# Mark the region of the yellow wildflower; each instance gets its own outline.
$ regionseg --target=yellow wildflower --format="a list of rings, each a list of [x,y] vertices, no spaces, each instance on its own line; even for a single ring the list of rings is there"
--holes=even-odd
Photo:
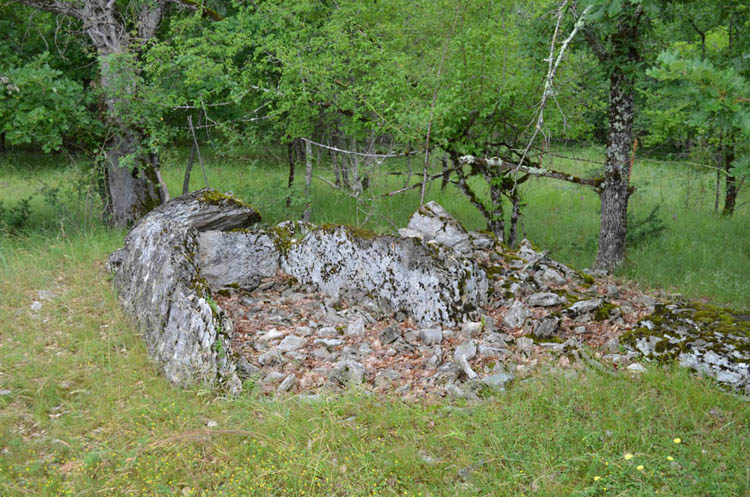
[[[673,441],[675,444],[680,444],[681,442],[681,438],[677,437],[679,438],[674,438]]]
[[[644,466],[642,465],[638,465],[636,469],[639,471],[643,471],[644,470]]]
[[[628,452],[629,453],[625,453],[624,458],[625,460],[629,460],[633,458],[634,456],[633,454]]]
[[[600,480],[601,477],[599,476],[594,476],[593,479],[595,482]]]
[[[667,456],[667,460],[669,461],[673,461],[675,459],[671,456]]]

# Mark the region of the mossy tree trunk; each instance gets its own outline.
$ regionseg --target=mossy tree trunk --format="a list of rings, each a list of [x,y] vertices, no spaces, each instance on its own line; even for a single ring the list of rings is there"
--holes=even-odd
[[[106,183],[104,190],[105,216],[109,223],[117,227],[127,227],[168,197],[160,177],[158,157],[152,153],[144,146],[147,137],[140,117],[137,113],[136,96],[139,78],[137,63],[138,51],[154,37],[169,0],[156,0],[144,3],[129,2],[126,6],[111,0],[83,0],[79,2],[70,2],[59,0],[16,0],[32,7],[72,17],[81,22],[83,31],[89,39],[99,58],[100,83],[106,109],[105,121],[109,130],[103,153]]]

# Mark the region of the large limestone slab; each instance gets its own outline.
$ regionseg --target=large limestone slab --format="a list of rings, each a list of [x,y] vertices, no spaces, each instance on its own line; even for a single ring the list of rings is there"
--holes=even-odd
[[[435,244],[427,244],[417,239],[381,236],[344,226],[332,226],[313,230],[298,243],[291,246],[282,259],[281,268],[301,282],[315,284],[325,293],[335,296],[345,296],[354,300],[367,296],[374,298],[383,306],[394,310],[404,310],[422,327],[438,324],[454,325],[469,317],[473,312],[486,303],[488,283],[484,271],[472,260],[462,257],[454,251]]]
[[[262,279],[272,276],[278,271],[280,253],[276,246],[274,233],[243,231],[224,232],[218,231],[207,231],[199,234],[199,254],[201,273],[212,290],[218,290],[226,288],[239,288],[250,291],[256,288]]]
[[[238,392],[240,385],[229,352],[231,324],[217,305],[212,302],[209,292],[202,280],[197,257],[199,249],[199,230],[242,228],[258,221],[261,217],[251,208],[211,190],[201,191],[175,199],[155,209],[138,222],[126,237],[124,247],[112,254],[109,260],[110,269],[114,272],[114,284],[124,309],[135,321],[147,344],[149,354],[169,380],[178,385],[187,386],[200,382],[222,386],[231,392]]]

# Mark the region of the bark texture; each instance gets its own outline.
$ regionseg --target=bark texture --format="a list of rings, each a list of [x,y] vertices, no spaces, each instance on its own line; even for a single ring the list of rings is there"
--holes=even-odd
[[[141,47],[154,37],[165,11],[168,0],[154,0],[138,7],[131,5],[123,5],[111,0],[82,0],[75,2],[56,0],[16,0],[28,6],[76,18],[82,23],[82,28],[98,55],[100,68],[100,85],[104,93],[106,113],[105,120],[112,132],[105,146],[106,189],[104,189],[106,217],[113,226],[122,227],[132,224],[143,215],[167,199],[168,195],[158,172],[158,158],[144,151],[143,144],[145,137],[137,116],[132,113],[134,99],[137,91],[138,72],[135,62]],[[125,24],[129,19],[134,23],[134,30]]]
[[[629,195],[629,167],[633,137],[633,119],[634,115],[632,82],[628,81],[621,69],[615,67],[610,78],[609,125],[605,177],[600,190],[601,208],[599,244],[595,265],[598,269],[611,271],[625,261],[627,223],[627,210]]]

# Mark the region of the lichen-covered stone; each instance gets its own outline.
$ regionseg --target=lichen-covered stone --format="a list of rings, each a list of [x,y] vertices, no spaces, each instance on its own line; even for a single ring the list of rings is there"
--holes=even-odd
[[[188,386],[198,383],[222,386],[232,393],[239,392],[240,385],[230,353],[231,322],[211,299],[203,281],[196,258],[199,246],[199,230],[246,227],[261,218],[254,210],[224,195],[208,190],[201,191],[175,199],[155,209],[139,221],[126,237],[124,247],[111,255],[108,266],[114,273],[114,284],[124,309],[133,318],[145,339],[149,354],[170,381],[181,386]],[[213,203],[206,203],[205,198],[208,194]]]
[[[438,243],[452,248],[462,253],[466,254],[470,252],[472,245],[470,236],[463,226],[435,201],[431,201],[419,208],[410,218],[407,227],[412,232],[421,233],[425,241],[429,241],[433,240]]]
[[[256,288],[262,279],[274,275],[278,271],[280,252],[276,245],[275,237],[263,231],[254,232],[248,231],[206,231],[199,234],[199,260],[201,272],[211,290],[216,291],[226,288],[239,288],[250,291]]]
[[[621,342],[627,349],[636,350],[647,358],[668,361],[676,360],[679,364],[711,377],[717,381],[745,394],[750,394],[750,316],[736,313],[731,310],[698,303],[678,302],[669,304],[656,303],[654,312],[639,323],[639,327],[621,337]]]
[[[453,325],[462,321],[486,303],[488,283],[484,271],[472,260],[462,257],[451,249],[425,244],[417,239],[406,239],[389,236],[364,236],[345,226],[332,226],[311,231],[302,241],[291,247],[281,263],[282,270],[293,276],[301,283],[317,285],[324,293],[336,297],[345,296],[356,301],[368,296],[394,311],[404,310],[421,326],[426,327],[442,323]]]

